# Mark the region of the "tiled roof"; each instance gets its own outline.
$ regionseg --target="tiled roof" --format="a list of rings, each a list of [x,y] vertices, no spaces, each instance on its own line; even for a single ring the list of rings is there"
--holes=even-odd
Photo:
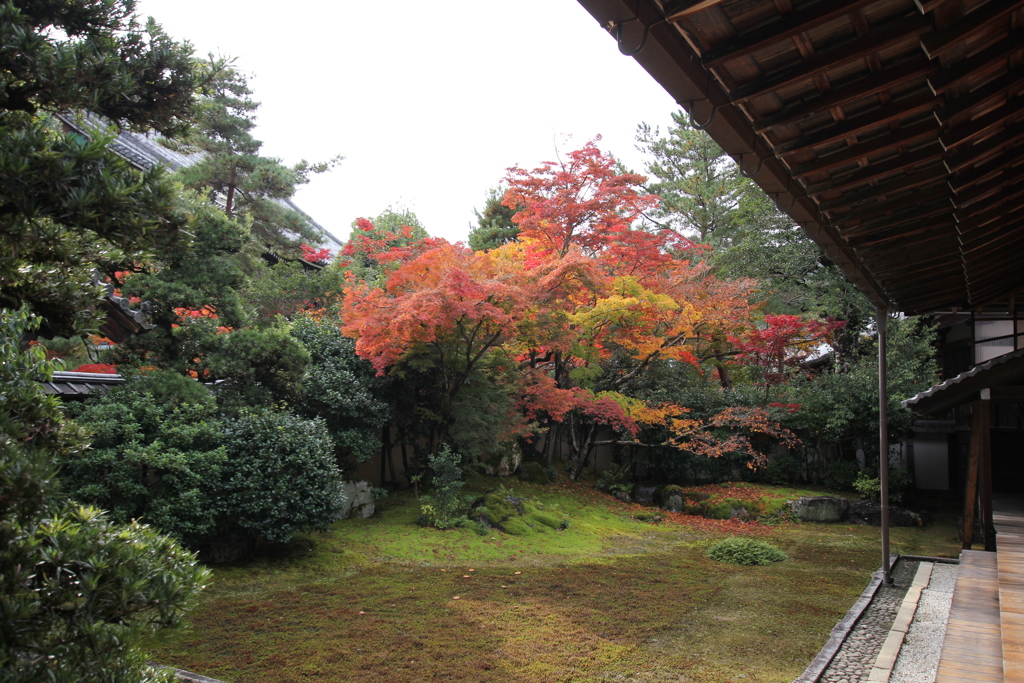
[[[112,386],[122,383],[125,379],[119,374],[113,374],[70,372],[61,371],[53,373],[50,381],[41,383],[46,394],[58,394],[64,397],[85,396],[93,393],[106,391]]]
[[[159,138],[154,135],[142,134],[122,129],[110,144],[110,148],[138,168],[147,170],[161,164],[173,170],[194,165],[202,159],[204,153],[184,154],[173,150],[161,144]],[[59,115],[60,121],[86,135],[108,129],[109,123],[99,116],[89,113],[83,113],[75,116]],[[329,241],[339,248],[345,246],[343,242],[311,217],[290,199],[277,199],[279,203],[299,213]]]
[[[941,383],[902,402],[903,406],[920,415],[931,413],[946,409],[967,401],[982,389],[1018,381],[1024,378],[1024,348],[992,359]]]

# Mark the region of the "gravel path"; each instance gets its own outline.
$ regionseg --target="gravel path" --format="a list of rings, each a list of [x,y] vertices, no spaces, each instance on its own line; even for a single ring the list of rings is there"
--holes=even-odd
[[[918,563],[914,561],[899,561],[892,574],[894,584],[890,586],[881,585],[871,603],[858,620],[833,660],[823,673],[819,680],[825,683],[857,683],[868,680],[873,665],[894,621],[908,587],[912,583]]]
[[[958,569],[957,565],[936,563],[933,568],[929,585],[922,593],[915,616],[907,635],[889,683],[930,683],[934,681]]]

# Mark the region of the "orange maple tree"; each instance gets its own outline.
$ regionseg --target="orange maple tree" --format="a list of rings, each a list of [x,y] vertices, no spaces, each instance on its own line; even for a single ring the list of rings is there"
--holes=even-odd
[[[736,451],[760,456],[746,436],[755,432],[790,441],[792,436],[771,420],[766,409],[732,409],[703,420],[690,417],[684,405],[652,404],[629,394],[631,382],[659,360],[688,363],[701,370],[709,359],[721,356],[724,340],[745,335],[752,328],[751,280],[723,280],[687,255],[701,249],[672,232],[634,228],[635,219],[658,200],[642,190],[643,176],[616,172],[614,160],[589,143],[557,163],[547,163],[534,170],[509,169],[504,204],[519,209],[513,218],[520,228],[518,240],[484,253],[445,243],[421,244],[371,255],[377,262],[397,263],[382,288],[352,280],[345,293],[343,332],[357,339],[356,352],[371,362],[380,374],[403,364],[430,363],[442,376],[442,419],[449,418],[452,404],[471,374],[488,360],[503,372],[502,381],[513,381],[521,426],[571,422],[577,471],[598,443],[671,446],[710,457]],[[639,436],[644,427],[658,427],[666,436],[655,444],[641,442]]]

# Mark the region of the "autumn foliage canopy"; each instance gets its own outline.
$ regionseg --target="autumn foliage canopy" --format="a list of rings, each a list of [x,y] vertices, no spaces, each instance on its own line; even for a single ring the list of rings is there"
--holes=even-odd
[[[686,406],[640,400],[630,390],[633,381],[658,362],[687,363],[700,370],[735,353],[755,354],[761,348],[750,301],[753,281],[718,279],[698,256],[704,249],[673,232],[635,226],[643,212],[657,206],[658,198],[643,191],[643,176],[616,172],[615,163],[591,142],[559,162],[548,162],[532,170],[509,168],[504,204],[517,210],[512,220],[520,227],[518,240],[486,252],[440,241],[398,244],[397,236],[369,238],[374,226],[360,223],[349,259],[368,259],[389,267],[383,283],[350,277],[343,306],[343,332],[357,340],[356,350],[382,374],[407,364],[428,364],[438,370],[448,410],[473,373],[487,371],[495,380],[514,386],[516,412],[510,418],[510,436],[568,420],[590,426],[588,447],[609,440],[597,434],[614,433],[613,442],[641,445],[641,434],[657,434],[657,443],[709,456],[738,451],[761,457],[748,438],[757,432],[792,443],[792,436],[772,421],[766,408],[732,408],[709,419],[690,418]],[[823,330],[803,328],[811,336]],[[741,349],[729,340],[745,340]]]

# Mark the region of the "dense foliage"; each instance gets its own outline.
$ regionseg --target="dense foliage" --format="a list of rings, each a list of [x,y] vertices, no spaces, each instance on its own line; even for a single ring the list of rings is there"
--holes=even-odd
[[[21,336],[39,323],[29,313],[0,310],[0,449],[0,613],[0,678],[6,681],[54,681],[72,683],[93,677],[97,680],[138,681],[154,680],[138,644],[143,634],[176,624],[209,576],[196,562],[196,557],[147,526],[114,524],[98,509],[62,503],[57,488],[55,459],[81,456],[87,445],[78,427],[64,421],[56,398],[45,395],[38,380],[50,377],[54,368],[39,347],[19,349]]]
[[[69,495],[74,499],[107,508],[117,521],[145,521],[216,559],[240,553],[258,542],[284,543],[300,528],[323,528],[335,519],[340,505],[340,473],[335,462],[331,438],[322,420],[303,418],[280,410],[223,414],[208,388],[188,377],[165,371],[133,378],[95,400],[69,407],[77,422],[91,433],[93,448],[61,458]]]

